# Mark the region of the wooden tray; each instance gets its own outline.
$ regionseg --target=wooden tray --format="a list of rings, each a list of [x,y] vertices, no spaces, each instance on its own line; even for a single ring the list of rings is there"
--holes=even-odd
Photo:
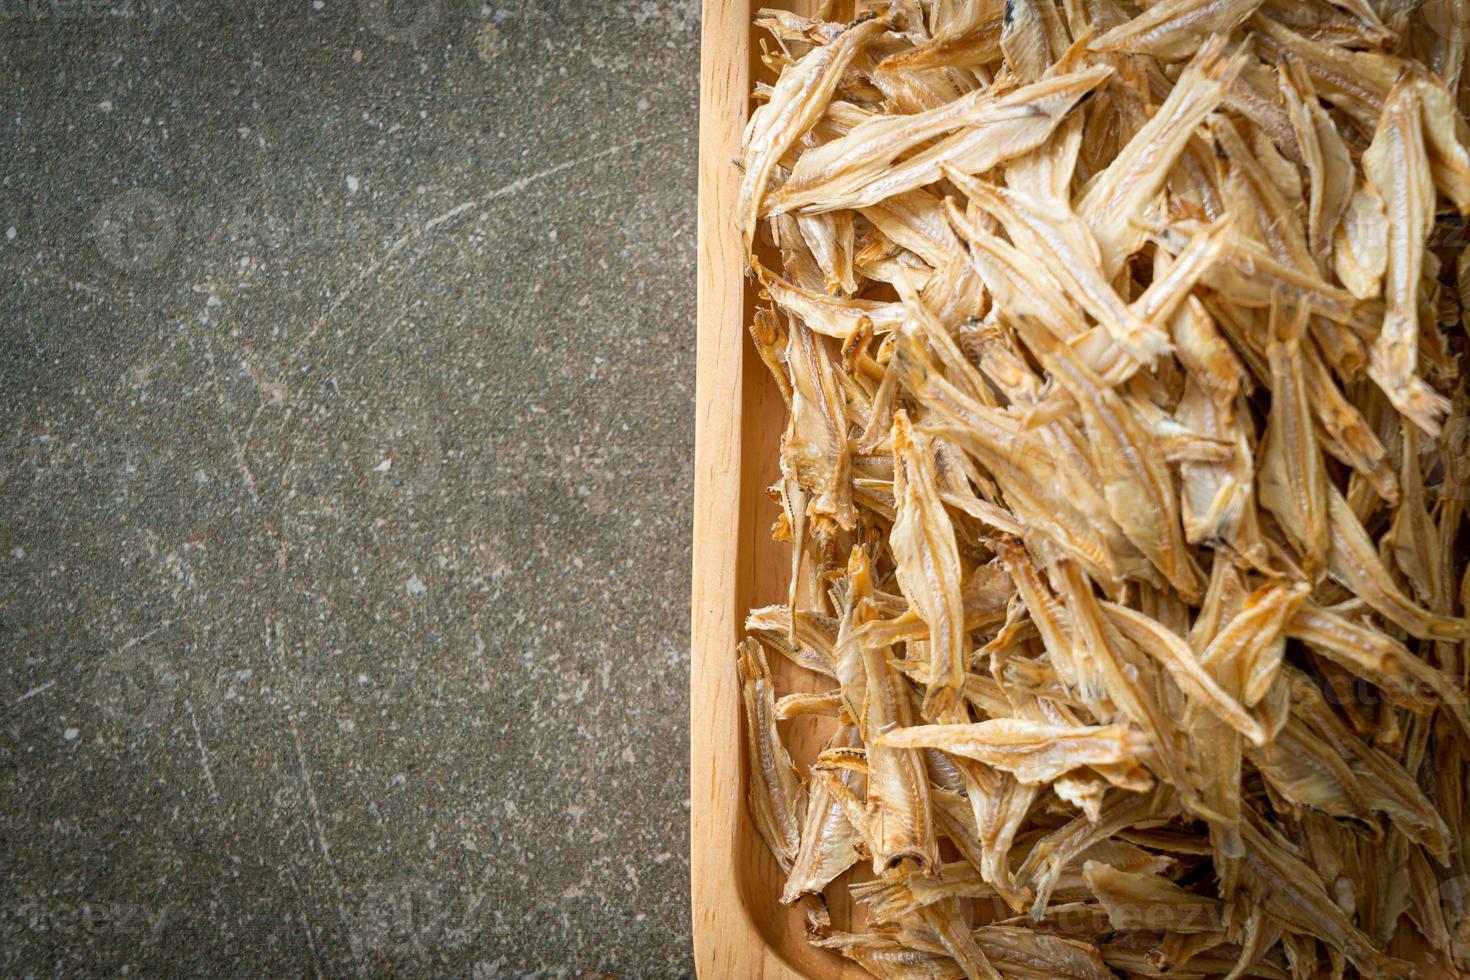
[[[748,609],[785,600],[790,551],[770,539],[770,528],[779,511],[765,491],[778,477],[778,450],[786,412],[780,395],[748,337],[756,292],[744,274],[746,261],[733,216],[740,175],[735,165],[756,79],[772,80],[761,64],[752,21],[757,8],[776,7],[809,13],[816,4],[795,0],[703,0],[698,233],[698,341],[693,542],[690,762],[692,926],[697,971],[704,980],[805,977],[856,980],[870,975],[843,958],[808,945],[801,913],[777,902],[785,878],[749,819],[746,803],[748,772],[735,650]],[[803,718],[782,734],[799,768],[811,762],[831,728]],[[769,658],[780,691],[813,690],[822,685],[778,655]],[[1424,963],[1424,943],[1404,921],[1390,949],[1393,954]],[[835,927],[853,926],[843,884],[828,890]],[[1426,966],[1425,977],[1455,976]]]
[[[808,11],[806,3],[705,0],[703,9],[698,230],[698,346],[693,557],[690,770],[693,939],[698,973],[706,980],[769,977],[864,977],[868,974],[839,957],[808,945],[800,912],[777,904],[784,877],[746,814],[747,780],[741,700],[734,652],[748,608],[784,599],[789,554],[769,538],[778,510],[764,490],[777,479],[779,438],[785,423],[785,405],[747,336],[755,294],[743,274],[747,264],[733,218],[740,173],[734,164],[750,109],[753,81],[764,76],[751,23],[760,6]],[[827,735],[808,720],[790,732],[797,764],[809,762]],[[782,691],[808,688],[814,680],[776,655],[770,664]],[[834,902],[834,923],[845,923],[847,910]]]

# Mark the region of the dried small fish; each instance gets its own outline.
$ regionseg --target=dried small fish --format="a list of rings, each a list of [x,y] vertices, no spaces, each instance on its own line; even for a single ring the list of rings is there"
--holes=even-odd
[[[1291,847],[1269,828],[1259,829],[1248,821],[1243,825],[1246,844],[1245,859],[1245,888],[1253,899],[1264,904],[1267,912],[1291,931],[1317,937],[1349,960],[1366,976],[1407,978],[1415,974],[1412,964],[1387,956],[1373,940],[1352,924],[1346,915],[1329,897],[1317,873],[1291,851]]]
[[[774,690],[763,648],[757,640],[749,639],[742,642],[740,653],[746,721],[746,737],[750,758],[759,775],[751,783],[749,802],[760,832],[785,869],[790,866],[800,845],[801,829],[800,822],[805,800],[805,791],[790,757],[780,739],[776,727]]]
[[[1144,237],[1137,223],[1163,186],[1169,170],[1189,140],[1195,127],[1214,110],[1243,63],[1242,57],[1225,55],[1225,39],[1218,35],[1201,47],[1155,115],[1137,131],[1106,169],[1089,184],[1077,207],[1078,214],[1090,225],[1099,244],[1105,276],[1116,274]]]
[[[941,501],[933,463],[913,435],[906,414],[901,411],[895,417],[893,432],[895,519],[890,535],[897,581],[912,607],[929,626],[929,674],[923,712],[929,718],[956,720],[964,717],[962,697],[969,651],[962,594],[961,569],[953,526]]]
[[[1073,350],[1042,330],[1026,330],[1024,339],[1043,364],[1076,400],[1084,427],[1092,443],[1092,455],[1110,513],[1126,536],[1185,597],[1198,598],[1200,591],[1199,577],[1185,540],[1173,476],[1167,466],[1164,454],[1124,398],[1101,382],[1075,354]]]
[[[1146,794],[1127,793],[1116,791],[1109,796],[1096,820],[1084,814],[1053,830],[1037,841],[1016,873],[1018,880],[1034,888],[1036,895],[1031,911],[1032,921],[1041,920],[1063,870],[1086,850],[1125,829],[1156,826],[1166,823],[1178,813],[1177,801],[1171,791],[1161,786]]]
[[[808,803],[798,848],[794,856],[781,900],[789,904],[806,894],[820,894],[826,886],[860,859],[859,848],[866,840],[863,831],[854,827],[848,817],[845,802],[832,791],[830,781],[814,781],[816,785],[809,786]],[[856,740],[856,731],[838,731],[833,741],[833,745],[846,745]],[[833,777],[851,790],[860,777],[849,771],[837,774]]]
[[[1203,40],[1216,33],[1228,33],[1247,19],[1261,4],[1261,0],[1162,0],[1131,21],[1113,28],[1091,43],[1092,50],[1150,55],[1165,61],[1175,61],[1189,58],[1197,51]]]
[[[1420,639],[1470,640],[1470,620],[1436,614],[1414,603],[1395,583],[1381,561],[1364,528],[1336,488],[1329,488],[1329,507],[1332,540],[1330,569],[1333,577],[1348,587],[1368,605],[1388,620]]]
[[[1036,931],[1028,928],[995,924],[981,927],[974,932],[975,941],[1004,976],[1018,980],[1112,980],[1113,974],[1108,968],[1099,949],[1090,942]]]
[[[1383,200],[1376,188],[1361,185],[1350,196],[1335,234],[1334,267],[1336,274],[1346,288],[1358,299],[1369,299],[1379,295],[1388,260],[1388,220]]]
[[[863,20],[843,31],[828,43],[817,47],[788,71],[782,73],[767,101],[753,113],[745,132],[743,149],[744,175],[740,188],[738,208],[748,247],[753,239],[755,224],[770,178],[780,160],[799,138],[817,122],[852,59],[883,32],[888,25],[882,18]]]
[[[850,459],[846,444],[846,404],[839,387],[836,368],[824,341],[798,320],[789,332],[785,360],[790,373],[792,395],[790,424],[782,448],[782,466],[811,498],[808,509],[811,517],[823,516],[848,529],[855,527],[856,513],[851,498]]]
[[[857,963],[874,976],[886,980],[952,980],[961,975],[953,959],[942,951],[920,950],[905,945],[893,937],[875,933],[859,934],[836,932],[831,935],[813,940],[814,946],[838,952]]]
[[[912,725],[912,709],[905,680],[888,665],[887,649],[865,640],[859,640],[865,676],[859,729],[867,748],[867,822],[872,842],[872,860],[875,873],[881,873],[904,859],[912,859],[925,869],[938,863],[937,843],[932,818],[928,777],[922,754],[916,749],[880,744],[881,737]]]
[[[934,32],[932,37],[909,48],[887,56],[878,66],[878,70],[891,73],[924,71],[942,68],[968,68],[991,64],[999,59],[1002,19],[991,4],[972,2],[961,5],[956,17]]]
[[[1273,514],[1295,544],[1310,577],[1323,571],[1330,539],[1327,505],[1327,479],[1320,451],[1315,438],[1310,402],[1300,348],[1302,330],[1306,324],[1306,311],[1302,308],[1291,323],[1273,331],[1266,344],[1273,401],[1261,459],[1258,486],[1260,504]]]
[[[1089,888],[1107,911],[1113,927],[1120,930],[1144,929],[1164,931],[1175,934],[1219,931],[1222,925],[1223,905],[1218,899],[1189,892],[1168,879],[1156,874],[1128,872],[1097,861],[1088,861],[1084,866],[1084,877]]]
[[[1094,66],[1083,71],[1047,78],[1003,96],[986,100],[980,92],[966,115],[946,107],[911,116],[891,117],[865,124],[844,137],[848,145],[835,148],[806,170],[799,161],[786,185],[772,199],[779,210],[828,210],[869,206],[897,194],[934,183],[941,177],[940,166],[946,164],[965,173],[980,173],[1038,147],[1081,99],[1113,74],[1108,66]],[[944,131],[950,134],[927,148],[899,160],[899,155]]]
[[[1145,319],[1124,303],[1104,278],[1098,246],[1086,224],[1063,202],[1035,197],[1016,191],[991,186],[945,167],[945,175],[970,198],[971,202],[1000,220],[1015,246],[1053,272],[1074,302],[1105,327],[1116,343],[1141,363],[1169,350],[1168,335],[1159,325]]]
[[[862,0],[757,16],[772,38],[745,141],[735,222],[751,251],[753,351],[788,411],[772,498],[775,540],[790,548],[784,601],[750,611],[739,655],[751,820],[781,870],[781,895],[812,940],[879,977],[1000,980],[1449,975],[1470,969],[1470,697],[1470,469],[1464,439],[1470,259],[1457,251],[1470,205],[1470,87],[1462,22],[1470,0]]]
[[[1205,708],[1257,745],[1266,744],[1266,734],[1259,722],[1233,697],[1220,686],[1198,660],[1183,639],[1150,617],[1118,604],[1103,603],[1112,624],[1139,648],[1163,666],[1178,687],[1189,695],[1192,700]]]
[[[1112,767],[1131,764],[1146,744],[1139,734],[1119,725],[1086,727],[1049,726],[1015,719],[992,719],[981,723],[923,725],[893,731],[879,738],[878,745],[902,748],[938,748],[950,754],[972,759],[1013,774],[1023,783],[1050,783],[1065,773],[1082,766]]]
[[[1369,373],[1403,414],[1433,436],[1439,433],[1440,418],[1448,411],[1449,401],[1429,388],[1416,374],[1419,341],[1418,304],[1425,240],[1433,219],[1434,192],[1423,130],[1419,88],[1403,80],[1389,93],[1374,140],[1363,155],[1364,174],[1387,205],[1387,266],[1385,276],[1386,309],[1380,333],[1374,345]]]

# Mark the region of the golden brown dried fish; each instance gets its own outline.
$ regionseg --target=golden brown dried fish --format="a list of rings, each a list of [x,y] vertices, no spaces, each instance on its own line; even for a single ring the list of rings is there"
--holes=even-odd
[[[1201,594],[1198,575],[1184,537],[1173,476],[1153,440],[1126,402],[1097,378],[1069,347],[1042,330],[1026,330],[1027,344],[1057,380],[1074,396],[1092,445],[1092,452],[1110,512],[1126,536],[1185,597],[1196,598]]]
[[[820,117],[848,65],[857,54],[889,26],[883,18],[873,18],[858,23],[841,32],[830,42],[814,49],[780,77],[768,101],[753,113],[745,131],[743,148],[744,170],[737,207],[748,248],[752,241],[757,216],[774,168],[785,153]]]
[[[843,701],[840,691],[818,693],[797,692],[783,696],[776,701],[775,709],[777,721],[782,721],[805,716],[840,717]]]
[[[924,906],[948,898],[982,898],[996,896],[996,890],[981,878],[978,871],[967,859],[943,865],[930,875],[903,868],[894,869],[884,876],[851,885],[850,893],[855,901],[869,908],[870,914],[881,920],[895,920]]]
[[[854,240],[854,225],[852,212],[843,211],[812,215],[796,215],[794,219],[815,263],[821,271],[825,288],[829,294],[841,293],[849,295],[858,289],[853,266]]]
[[[824,341],[798,321],[789,332],[785,360],[790,373],[792,394],[791,422],[782,447],[783,466],[811,497],[808,507],[811,516],[823,516],[848,529],[854,528],[857,515],[851,500],[850,483],[850,460],[847,448],[846,402],[840,391],[836,367]]]
[[[1272,404],[1262,452],[1258,483],[1260,504],[1272,513],[1296,545],[1309,577],[1324,571],[1330,536],[1327,502],[1327,478],[1321,454],[1315,438],[1310,401],[1301,354],[1301,335],[1306,323],[1306,310],[1302,307],[1288,324],[1273,317],[1272,332],[1266,346],[1271,375]]]
[[[1318,875],[1289,849],[1288,845],[1268,829],[1263,831],[1248,821],[1243,825],[1245,840],[1246,887],[1254,899],[1264,904],[1268,913],[1290,930],[1315,936],[1345,956],[1367,976],[1406,978],[1414,975],[1412,964],[1388,956],[1330,900]]]
[[[1160,875],[1125,871],[1097,861],[1088,861],[1083,868],[1088,886],[1105,909],[1114,928],[1122,930],[1138,929],[1159,930],[1175,934],[1218,931],[1222,926],[1223,904],[1217,899],[1192,893]]]
[[[1470,199],[1469,48],[1451,20],[1470,0],[858,0],[827,0],[812,18],[771,10],[757,17],[774,41],[762,53],[735,215],[757,280],[751,348],[789,412],[772,498],[775,540],[789,549],[785,602],[751,611],[740,653],[751,820],[786,872],[782,895],[810,938],[882,978],[1020,978],[1409,976],[1470,969],[1470,697],[1470,505],[1462,328],[1470,319],[1470,259],[1460,253]]]
[[[999,59],[1002,17],[994,4],[971,2],[963,4],[957,17],[934,32],[933,37],[905,50],[887,56],[878,66],[878,70],[888,72],[931,70],[941,68],[962,68],[987,65]]]
[[[1396,84],[1387,99],[1372,143],[1363,155],[1364,174],[1386,204],[1388,230],[1385,287],[1387,307],[1379,336],[1373,346],[1369,374],[1400,411],[1431,435],[1437,435],[1441,419],[1450,403],[1416,376],[1419,338],[1418,298],[1423,265],[1424,241],[1433,220],[1434,191],[1423,130],[1420,88],[1406,79]]]
[[[1310,246],[1319,264],[1324,260],[1332,237],[1352,192],[1355,170],[1347,144],[1318,99],[1309,78],[1298,62],[1293,61],[1282,67],[1280,88],[1302,156],[1308,185],[1307,233]]]
[[[1396,505],[1400,498],[1397,478],[1387,462],[1387,452],[1379,438],[1371,429],[1356,406],[1349,401],[1340,389],[1329,369],[1315,349],[1309,346],[1303,353],[1306,378],[1312,409],[1321,427],[1320,440],[1325,450],[1352,468],[1369,483],[1382,499]]]
[[[751,782],[749,803],[760,833],[784,870],[790,867],[801,843],[801,813],[805,806],[805,792],[794,766],[777,733],[773,684],[763,648],[757,640],[749,639],[741,643],[740,662],[746,721],[746,739],[753,768],[757,775]]]
[[[968,256],[997,303],[1014,315],[1029,315],[1069,340],[1086,334],[1087,328],[1082,314],[1064,296],[1061,285],[1047,268],[1028,261],[1022,252],[970,218],[952,200],[947,203],[947,211],[952,224],[968,244]]]
[[[1281,178],[1273,170],[1269,162],[1283,162],[1272,146],[1257,139],[1255,146],[1249,145],[1234,123],[1225,117],[1215,116],[1211,127],[1217,148],[1228,160],[1229,166],[1221,188],[1223,200],[1239,231],[1265,246],[1268,253],[1281,265],[1314,272],[1317,265],[1307,246],[1307,231],[1293,212],[1300,210],[1300,185],[1293,169]]]
[[[1098,949],[1088,942],[1020,927],[995,924],[981,927],[973,932],[976,943],[1003,975],[1014,980],[1110,980],[1113,976]]]
[[[950,955],[961,969],[968,980],[1002,980],[1001,976],[975,941],[967,915],[961,909],[956,899],[948,898],[921,908],[918,913],[919,917],[938,939],[940,944]]]
[[[1353,191],[1347,202],[1334,238],[1334,271],[1347,289],[1358,299],[1369,299],[1380,295],[1388,258],[1388,223],[1384,202],[1375,187],[1361,186]]]
[[[1376,125],[1384,100],[1402,68],[1401,60],[1375,51],[1359,51],[1305,38],[1277,20],[1258,12],[1251,21],[1257,43],[1280,58],[1292,57],[1300,63],[1320,96],[1347,114],[1365,131],[1371,132]]]
[[[1059,563],[1052,575],[1059,582],[1077,649],[1087,649],[1107,698],[1091,706],[1098,717],[1107,717],[1109,705],[1146,735],[1153,754],[1152,767],[1162,772],[1188,808],[1202,816],[1211,816],[1198,791],[1200,777],[1186,752],[1181,730],[1168,709],[1159,673],[1122,634],[1108,623],[1088,581],[1072,563]],[[1149,782],[1141,771],[1129,774],[1129,782],[1141,790]]]
[[[1016,874],[1018,880],[1032,887],[1037,894],[1031,910],[1032,921],[1040,921],[1062,871],[1078,856],[1092,846],[1127,828],[1155,826],[1165,823],[1177,812],[1177,800],[1169,789],[1159,785],[1149,793],[1138,794],[1115,791],[1104,804],[1100,819],[1094,821],[1085,816],[1078,816],[1045,836],[1035,844]]]
[[[940,951],[915,950],[890,937],[878,934],[858,934],[835,932],[829,936],[814,940],[814,946],[839,952],[856,962],[871,974],[883,980],[953,980],[962,975],[952,958]]]
[[[830,781],[815,780],[808,787],[808,801],[799,844],[794,856],[781,899],[788,905],[804,895],[820,893],[830,882],[860,860],[859,847],[864,841],[864,834],[850,823],[844,802],[833,794]],[[838,731],[833,744],[848,744],[856,739],[856,731]],[[859,777],[851,772],[835,773],[835,779],[850,787]]]
[[[969,654],[962,597],[961,568],[952,525],[941,501],[932,462],[924,447],[917,445],[906,415],[902,410],[895,417],[893,430],[895,519],[890,536],[897,580],[915,611],[928,624],[930,672],[924,702],[924,717],[937,720],[958,720],[965,716],[961,697]]]
[[[1329,488],[1329,507],[1332,540],[1330,570],[1333,577],[1348,587],[1370,607],[1414,636],[1424,639],[1470,640],[1470,620],[1437,615],[1416,604],[1396,585],[1383,565],[1364,528],[1339,491]]]
[[[804,171],[800,161],[784,188],[773,197],[773,206],[782,210],[826,210],[864,206],[939,180],[942,163],[967,173],[979,173],[1037,147],[1078,102],[1113,73],[1107,66],[1095,66],[1086,70],[1044,79],[997,99],[985,99],[983,89],[962,112],[949,106],[913,116],[877,120],[847,134],[847,145],[832,149]],[[945,131],[952,134],[901,160],[899,155]]]
[[[907,858],[928,869],[939,862],[929,796],[929,782],[922,754],[914,749],[879,744],[880,736],[905,729],[912,724],[912,710],[906,685],[901,675],[889,667],[885,648],[860,640],[864,673],[864,700],[859,725],[864,743],[868,746],[867,763],[868,784],[867,819],[873,846],[872,858],[875,874]]]
[[[1040,787],[1022,783],[1013,776],[967,760],[956,760],[956,765],[965,783],[965,791],[975,822],[979,842],[982,848],[981,861],[976,865],[982,876],[1014,909],[1023,904],[1022,894],[1015,884],[1009,864],[1009,855],[1017,834],[1029,815],[1040,792]]]
[[[1192,56],[1207,37],[1219,33],[1227,34],[1244,21],[1260,6],[1262,0],[1162,0],[1130,21],[1111,29],[1091,43],[1092,50],[1151,55],[1165,61],[1183,60]]]
[[[1245,597],[1240,611],[1222,627],[1201,656],[1201,661],[1212,668],[1228,671],[1235,682],[1228,690],[1238,687],[1244,704],[1254,706],[1265,694],[1282,663],[1286,627],[1306,598],[1309,588],[1305,583],[1291,585],[1268,583]]]
[[[1051,269],[1075,303],[1104,326],[1117,344],[1142,363],[1170,350],[1168,336],[1159,324],[1146,320],[1124,303],[1104,277],[1098,245],[1085,223],[1065,203],[988,185],[965,176],[962,172],[946,167],[945,176],[965,193],[973,203],[1000,220],[1014,244],[1033,259]]]
[[[937,197],[923,190],[914,190],[892,196],[877,204],[857,210],[880,232],[896,244],[907,249],[936,269],[941,268],[955,252],[957,243],[947,221],[942,203]],[[824,213],[850,215],[849,210]]]
[[[1233,697],[1223,689],[1201,665],[1182,638],[1162,626],[1154,619],[1115,603],[1102,603],[1112,624],[1132,642],[1164,667],[1177,685],[1194,700],[1258,746],[1266,743],[1266,734],[1259,722]]]
[[[1369,809],[1387,816],[1405,837],[1421,845],[1425,854],[1439,865],[1447,864],[1449,829],[1443,818],[1403,764],[1383,750],[1353,737],[1347,726],[1331,709],[1326,697],[1308,677],[1292,668],[1291,673],[1293,708],[1305,726],[1339,750],[1357,779],[1361,794]]]
[[[826,617],[807,610],[798,610],[794,618],[788,605],[762,607],[752,610],[747,617],[745,629],[803,668],[834,677],[834,639],[837,624]]]
[[[977,460],[1000,483],[1007,506],[1023,524],[1045,535],[1059,548],[1077,558],[1092,575],[1112,591],[1122,585],[1114,557],[1103,536],[1064,498],[1057,495],[1056,468],[1012,420],[972,402],[945,380],[920,367],[900,348],[892,369],[898,371],[906,388],[925,400],[946,425],[932,425],[929,431],[943,435]]]
[[[902,304],[830,295],[796,286],[771,273],[757,263],[756,273],[772,300],[793,318],[801,321],[814,332],[837,338],[845,341],[867,324],[868,329],[883,332],[894,330],[903,322],[905,315]]]
[[[976,760],[1010,773],[1024,783],[1050,783],[1064,773],[1083,766],[1106,767],[1129,766],[1146,744],[1139,734],[1123,726],[1051,726],[1014,719],[993,719],[979,723],[924,725],[892,731],[878,739],[880,745],[904,748],[936,748],[951,754]]]
[[[1226,39],[1217,35],[1201,47],[1155,115],[1139,130],[1107,168],[1088,185],[1077,207],[1078,213],[1090,226],[1099,245],[1104,275],[1111,277],[1142,242],[1142,232],[1135,223],[1162,187],[1171,165],[1182,151],[1194,128],[1214,110],[1243,62],[1241,56],[1225,56]]]

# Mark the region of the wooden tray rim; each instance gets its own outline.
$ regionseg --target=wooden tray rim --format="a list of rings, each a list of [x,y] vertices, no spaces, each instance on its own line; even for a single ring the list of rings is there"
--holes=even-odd
[[[733,651],[743,618],[739,589],[742,435],[747,293],[744,250],[733,220],[740,173],[731,163],[738,154],[749,107],[752,4],[747,0],[704,0],[702,14],[698,195],[698,333],[691,615],[690,743],[690,826],[692,934],[697,973],[702,978],[796,978],[804,976],[763,936],[744,901],[736,863],[736,842],[745,814],[740,692],[735,679]]]

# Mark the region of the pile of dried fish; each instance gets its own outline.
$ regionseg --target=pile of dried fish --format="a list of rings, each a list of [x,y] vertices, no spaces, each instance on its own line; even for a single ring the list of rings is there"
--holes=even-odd
[[[816,17],[762,11],[766,83],[745,134],[738,216],[762,295],[750,332],[791,413],[781,448],[776,537],[792,546],[788,601],[751,612],[741,650],[752,817],[787,877],[781,901],[804,908],[812,941],[884,977],[979,978],[1442,976],[1470,968],[1470,715],[1464,694],[1470,653],[1465,392],[1459,383],[1470,274],[1462,237],[1470,196],[1465,60],[1470,0],[852,0],[825,3]],[[777,655],[802,668],[771,673]]]

